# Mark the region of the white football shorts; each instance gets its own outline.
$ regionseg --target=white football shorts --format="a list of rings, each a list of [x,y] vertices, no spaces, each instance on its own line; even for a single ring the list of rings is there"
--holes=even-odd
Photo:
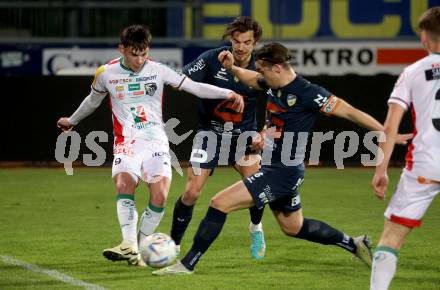
[[[171,180],[172,176],[171,165],[171,160],[169,152],[169,146],[168,142],[158,141],[148,141],[140,139],[136,139],[126,141],[114,146],[114,158],[112,168],[112,177],[119,173],[124,172],[130,174],[137,183],[139,178],[148,183],[153,183],[156,177],[163,176],[168,178]]]
[[[428,208],[436,195],[440,192],[440,182],[436,182],[427,180],[422,177],[413,176],[411,173],[404,169],[399,182],[390,202],[384,214],[387,219],[395,223],[410,227],[418,227],[421,225],[421,221]]]

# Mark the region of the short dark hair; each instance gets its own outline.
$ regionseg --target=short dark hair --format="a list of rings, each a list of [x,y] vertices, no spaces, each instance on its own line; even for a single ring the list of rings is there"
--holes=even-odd
[[[255,42],[259,41],[262,35],[262,28],[260,24],[250,16],[240,16],[236,18],[232,21],[232,22],[228,24],[222,37],[222,40],[226,40],[225,39],[232,36],[234,32],[237,32],[244,33],[248,31],[253,31],[253,34]]]
[[[420,18],[418,22],[418,28],[427,32],[438,38],[439,36],[440,38],[440,7],[433,7],[429,9],[420,17]]]
[[[131,47],[135,50],[139,50],[141,51],[147,49],[150,45],[151,40],[152,36],[148,28],[142,25],[132,25],[123,29],[120,35],[120,43],[126,48]]]
[[[276,42],[266,44],[261,48],[257,50],[255,54],[256,60],[261,60],[267,62],[267,65],[280,64],[284,66],[290,66],[291,64],[292,56],[290,50],[281,44]]]

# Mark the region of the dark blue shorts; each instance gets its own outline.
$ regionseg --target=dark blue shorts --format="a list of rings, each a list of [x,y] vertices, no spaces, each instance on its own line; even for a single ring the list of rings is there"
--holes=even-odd
[[[244,133],[241,138],[240,136],[225,133],[221,134],[215,132],[211,130],[199,130],[194,138],[192,150],[190,158],[190,164],[194,169],[194,167],[206,169],[213,169],[220,165],[234,165],[245,155],[258,154],[250,148],[252,141],[251,133],[245,135]]]
[[[258,172],[243,180],[245,185],[251,194],[255,204],[258,208],[262,208],[268,203],[271,209],[284,212],[293,212],[299,210],[301,206],[300,198],[298,190],[304,180],[304,164],[298,165],[300,166],[290,167],[262,166]]]

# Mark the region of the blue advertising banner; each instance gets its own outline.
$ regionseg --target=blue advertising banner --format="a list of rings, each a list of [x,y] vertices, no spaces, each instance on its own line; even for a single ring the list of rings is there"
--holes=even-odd
[[[377,39],[416,38],[417,22],[420,15],[430,7],[440,6],[440,0],[305,0],[205,0],[202,9],[202,37],[209,39],[219,39],[224,31],[224,26],[237,16],[242,15],[252,16],[263,25],[263,38],[294,39],[300,39],[329,38],[338,40],[343,39]],[[185,36],[190,38],[192,29],[192,18],[191,11],[185,11]]]

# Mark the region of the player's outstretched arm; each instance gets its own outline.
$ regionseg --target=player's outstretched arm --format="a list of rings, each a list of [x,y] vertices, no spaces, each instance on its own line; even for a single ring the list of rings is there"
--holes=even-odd
[[[69,118],[65,117],[60,118],[57,123],[57,126],[64,131],[69,131],[82,120],[89,115],[95,111],[97,107],[101,104],[102,100],[105,98],[106,94],[99,94],[92,91],[83,101],[78,108]]]
[[[336,99],[338,103],[335,109],[329,114],[331,115],[343,118],[353,122],[364,128],[375,131],[384,131],[384,126],[380,123],[374,118],[368,114],[352,106],[341,98]],[[396,134],[396,144],[402,145],[406,145],[409,139],[413,138],[413,134]]]
[[[372,180],[372,185],[376,195],[379,199],[383,200],[388,186],[388,181],[387,170],[390,158],[397,140],[398,134],[398,129],[402,118],[406,109],[397,104],[390,104],[386,120],[384,126],[384,132],[386,137],[385,142],[380,142],[379,146],[383,153],[383,160],[376,167],[375,174]]]
[[[187,77],[186,77],[178,88],[187,92],[195,95],[200,98],[209,99],[227,99],[231,100],[234,104],[233,105],[233,109],[238,112],[243,112],[244,106],[244,102],[242,96],[228,89],[221,88],[216,86],[204,83],[196,82]]]
[[[258,80],[260,77],[259,73],[254,71],[245,69],[234,65],[234,59],[232,53],[229,51],[223,51],[218,55],[218,59],[223,66],[230,71],[243,83],[255,89],[263,90],[258,84]]]
[[[337,98],[337,105],[333,111],[329,114],[331,115],[346,119],[357,124],[362,127],[370,130],[377,131],[383,131],[383,126],[378,121],[368,114],[352,106],[341,98]],[[334,97],[336,96],[331,96]]]

